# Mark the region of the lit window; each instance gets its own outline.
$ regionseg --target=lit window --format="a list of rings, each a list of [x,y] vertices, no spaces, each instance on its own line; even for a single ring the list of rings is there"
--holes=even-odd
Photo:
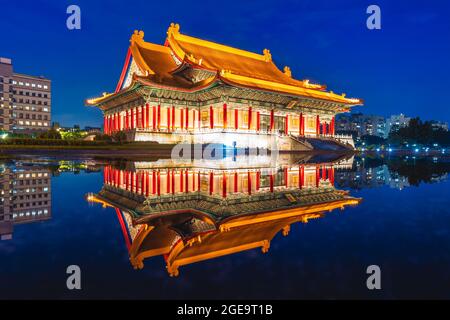
[[[46,85],[44,85],[44,89],[48,89],[48,86]]]

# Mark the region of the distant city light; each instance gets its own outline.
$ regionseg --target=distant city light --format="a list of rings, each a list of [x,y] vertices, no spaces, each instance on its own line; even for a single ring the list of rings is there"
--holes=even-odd
[[[419,152],[419,149],[417,148],[416,147],[415,152]]]
[[[389,148],[388,151],[391,152],[392,152],[392,148]]]

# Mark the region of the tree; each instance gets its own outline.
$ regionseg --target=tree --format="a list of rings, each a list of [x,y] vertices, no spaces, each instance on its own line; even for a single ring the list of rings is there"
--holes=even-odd
[[[50,130],[43,132],[38,135],[38,139],[47,139],[62,140],[61,135],[58,131],[54,129],[50,129]]]

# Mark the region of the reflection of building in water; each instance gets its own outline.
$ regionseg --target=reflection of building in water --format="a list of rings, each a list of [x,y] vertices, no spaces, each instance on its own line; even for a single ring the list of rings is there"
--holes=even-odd
[[[364,162],[356,161],[354,169],[342,170],[336,173],[336,184],[340,187],[347,187],[355,189],[372,188],[381,187],[387,185],[392,188],[401,190],[404,188],[409,186],[408,177],[402,176],[395,172],[391,172],[386,164],[384,164],[374,167],[368,167],[364,166]]]
[[[177,275],[180,266],[259,247],[266,253],[269,248],[271,239],[280,231],[287,236],[291,223],[306,222],[310,219],[321,217],[325,212],[351,205],[357,205],[360,200],[349,196],[347,192],[336,190],[334,186],[334,171],[337,164],[332,162],[322,163],[280,164],[276,166],[264,166],[255,159],[246,159],[254,165],[240,166],[229,160],[227,168],[221,168],[220,163],[209,164],[201,161],[169,164],[170,160],[155,163],[137,162],[121,170],[107,165],[104,169],[104,188],[96,195],[90,195],[87,199],[115,208],[126,240],[132,265],[136,268],[142,268],[144,259],[159,255],[164,257],[170,275]]]
[[[1,169],[0,177],[1,191],[0,226],[0,234],[2,240],[11,239],[14,225],[50,219],[51,217],[51,177],[50,170],[42,167],[33,167],[18,166],[14,167],[5,167]]]

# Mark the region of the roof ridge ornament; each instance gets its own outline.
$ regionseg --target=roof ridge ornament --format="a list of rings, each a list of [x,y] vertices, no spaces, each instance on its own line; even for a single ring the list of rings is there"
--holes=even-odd
[[[269,49],[267,49],[267,48],[263,50],[263,53],[265,61],[268,62],[272,61],[272,56]]]
[[[286,66],[285,66],[283,70],[285,75],[291,78],[292,78],[292,75],[290,67]]]
[[[130,42],[143,41],[144,37],[144,31],[140,30],[134,30],[134,32],[131,37]]]
[[[171,23],[168,29],[167,34],[167,35],[174,34],[179,34],[180,26],[178,23]]]

